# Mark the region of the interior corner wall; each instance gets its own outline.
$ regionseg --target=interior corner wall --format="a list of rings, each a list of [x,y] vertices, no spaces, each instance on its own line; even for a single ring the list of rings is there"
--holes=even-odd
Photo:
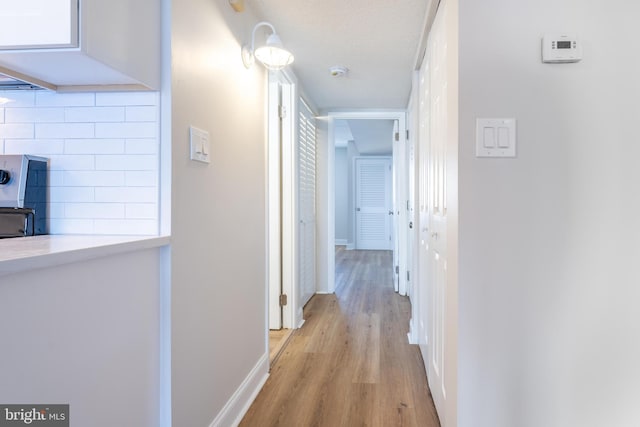
[[[640,3],[618,0],[603,3],[574,0],[544,0],[529,2],[459,0],[460,115],[459,119],[460,211],[459,257],[459,427],[528,427],[605,426],[630,427],[640,425],[640,370],[637,365],[640,358],[640,285],[640,200],[638,196],[640,147],[638,140],[640,52]],[[517,120],[517,158],[493,159],[475,157],[475,118],[497,118],[512,117]],[[572,64],[542,64],[541,39],[545,33],[576,33],[583,43],[583,61]]]
[[[348,200],[348,186],[349,180],[348,175],[347,152],[346,147],[336,147],[335,152],[335,234],[336,242],[348,242],[348,225],[349,221]]]
[[[333,194],[335,187],[335,176],[334,167],[335,149],[332,126],[328,123],[334,119],[319,118],[316,122],[317,155],[316,159],[317,181],[316,204],[317,208],[317,227],[318,233],[316,242],[317,248],[316,254],[317,258],[317,293],[323,293],[334,292],[335,282],[335,205]]]
[[[248,8],[241,14],[234,12],[226,0],[172,0],[171,22],[172,162],[171,226],[172,234],[172,416],[174,426],[230,425],[234,421],[219,421],[251,374],[267,376],[268,358],[265,341],[266,323],[266,195],[266,101],[267,83],[265,69],[257,65],[246,70],[241,61],[241,45],[249,40],[252,28],[258,21]],[[209,132],[211,164],[189,161],[189,129],[191,125]]]

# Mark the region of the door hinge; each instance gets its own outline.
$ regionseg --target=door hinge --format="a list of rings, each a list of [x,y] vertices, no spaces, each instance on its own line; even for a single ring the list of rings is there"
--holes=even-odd
[[[282,306],[286,306],[288,301],[287,295],[285,294],[281,294],[279,298],[279,305]]]
[[[410,281],[410,271],[407,271],[407,281]]]
[[[285,106],[281,105],[279,105],[278,108],[278,115],[280,119],[282,119],[286,117],[286,110]]]
[[[395,141],[399,141],[399,132],[396,132],[395,135]]]
[[[409,131],[407,128],[406,133],[406,140],[409,140]]]
[[[395,266],[395,273],[398,274],[399,274],[399,266]]]

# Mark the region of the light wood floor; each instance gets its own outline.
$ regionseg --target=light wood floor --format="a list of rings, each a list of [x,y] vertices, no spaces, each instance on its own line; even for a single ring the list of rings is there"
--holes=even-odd
[[[269,355],[270,365],[273,365],[284,349],[290,338],[293,331],[290,329],[283,329],[277,330],[269,330]]]
[[[398,426],[438,427],[439,423],[427,384],[424,368],[418,348],[407,343],[407,338],[410,304],[407,298],[398,296],[392,289],[392,256],[390,251],[346,251],[341,248],[337,251],[336,266],[337,289],[335,295],[315,295],[303,310],[306,322],[302,328],[295,331],[281,355],[272,368],[270,377],[239,426],[246,427],[369,426],[390,427]]]

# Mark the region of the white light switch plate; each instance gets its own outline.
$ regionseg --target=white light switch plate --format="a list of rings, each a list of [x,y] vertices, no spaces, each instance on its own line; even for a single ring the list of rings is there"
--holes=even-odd
[[[190,129],[190,159],[196,161],[207,163],[210,163],[210,150],[209,133],[205,131],[192,126],[191,125]]]
[[[513,118],[487,119],[483,118],[476,121],[476,157],[516,157],[516,120]]]

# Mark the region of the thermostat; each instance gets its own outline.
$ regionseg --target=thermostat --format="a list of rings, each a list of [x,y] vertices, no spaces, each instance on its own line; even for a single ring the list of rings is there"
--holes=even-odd
[[[582,59],[582,47],[580,42],[575,35],[545,35],[542,41],[542,61],[545,63],[566,63],[577,62]]]

